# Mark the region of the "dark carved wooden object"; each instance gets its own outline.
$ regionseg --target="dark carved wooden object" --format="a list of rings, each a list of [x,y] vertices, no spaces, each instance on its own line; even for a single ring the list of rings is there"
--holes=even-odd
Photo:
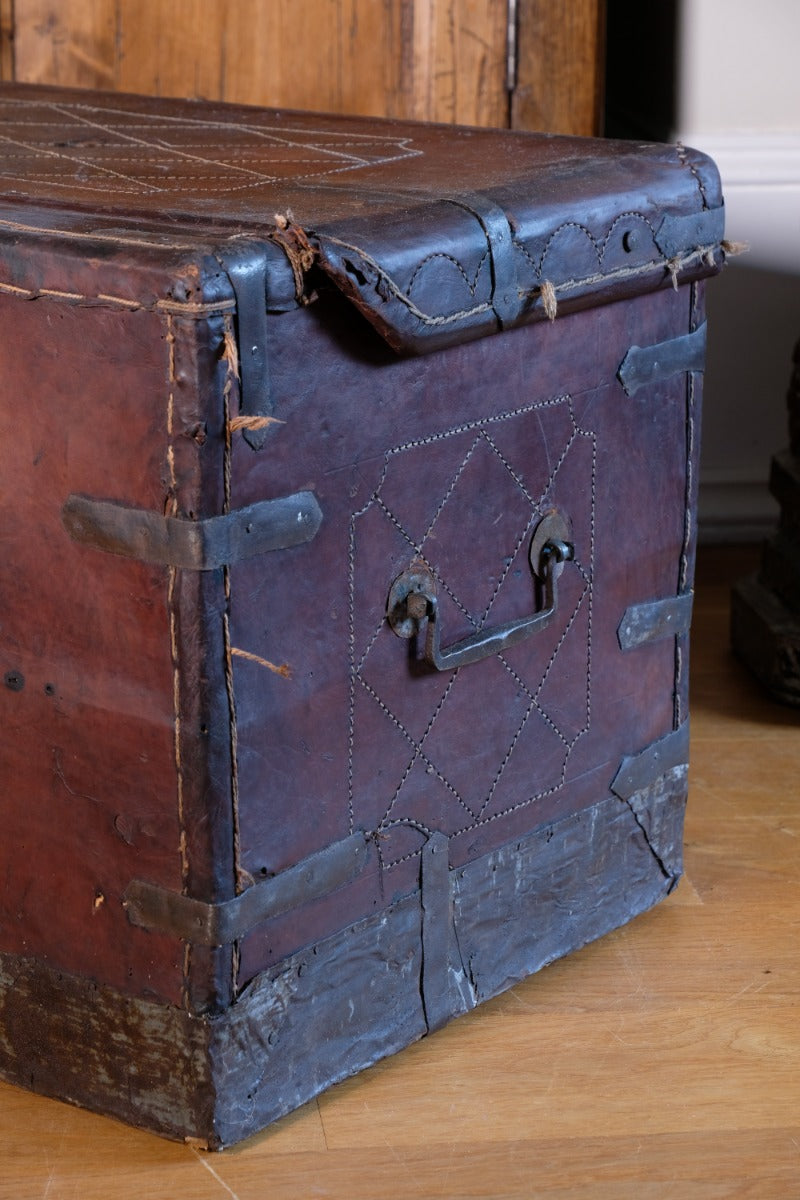
[[[777,701],[800,707],[800,344],[799,340],[794,350],[792,375],[787,395],[790,443],[787,449],[773,457],[769,487],[781,506],[778,530],[763,545],[759,572],[739,582],[733,589],[731,613],[731,638],[734,651]]]

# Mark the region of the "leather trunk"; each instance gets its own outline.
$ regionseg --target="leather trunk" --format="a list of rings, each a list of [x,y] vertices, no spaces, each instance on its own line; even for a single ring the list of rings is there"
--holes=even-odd
[[[678,882],[687,771],[687,633],[691,607],[704,324],[702,283],[725,259],[718,173],[706,156],[685,148],[472,130],[10,86],[0,89],[0,283],[3,445],[0,602],[2,837],[0,853],[0,1073],[27,1087],[89,1106],[170,1136],[226,1146],[652,905]]]

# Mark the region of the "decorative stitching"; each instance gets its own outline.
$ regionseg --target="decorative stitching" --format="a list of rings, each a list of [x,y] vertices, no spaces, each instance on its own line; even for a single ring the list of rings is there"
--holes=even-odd
[[[676,142],[676,149],[677,156],[682,166],[688,168],[695,180],[702,200],[703,209],[708,210],[708,205],[705,189],[699,173],[695,164],[690,161],[685,147],[681,142]]]
[[[406,293],[380,265],[374,258],[361,249],[336,237],[326,235],[324,239],[325,243],[335,245],[357,256],[361,261],[372,269],[386,288],[390,292],[415,316],[425,324],[434,327],[442,326],[470,318],[491,310],[491,306],[488,302],[451,314],[433,316],[418,308]]]
[[[176,771],[176,797],[179,832],[179,851],[183,894],[187,894],[189,872],[188,849],[183,782],[181,698],[181,669],[178,639],[178,608],[176,598],[177,569],[169,566],[167,578],[167,603],[172,671],[173,699],[173,749]],[[166,417],[167,461],[169,487],[164,514],[174,517],[178,512],[177,483],[174,454],[174,389],[177,384],[175,354],[175,331],[173,317],[167,314],[165,340],[167,348],[168,386]],[[187,1010],[190,1006],[189,987],[189,974],[191,959],[191,945],[186,943],[182,963],[182,1004]]]
[[[350,131],[347,141],[336,137],[335,131],[294,127],[273,128],[227,121],[198,121],[182,116],[171,117],[160,114],[148,123],[140,113],[138,123],[127,122],[125,110],[84,105],[51,103],[46,108],[77,126],[87,126],[104,132],[112,141],[99,148],[100,153],[87,155],[85,146],[66,153],[42,142],[34,144],[0,133],[0,140],[29,154],[36,160],[55,159],[85,168],[98,176],[114,177],[120,191],[155,194],[168,190],[162,185],[176,182],[188,185],[193,193],[222,194],[270,185],[284,177],[283,173],[273,174],[257,170],[253,164],[258,155],[258,141],[269,150],[296,150],[316,157],[293,159],[291,166],[324,162],[318,170],[292,174],[290,178],[298,183],[419,156],[422,152],[410,145],[411,138],[370,135],[362,139]],[[154,155],[170,161],[180,160],[208,167],[215,177],[214,187],[200,188],[199,183],[211,181],[210,174],[158,176],[158,181],[120,171],[102,161],[103,152],[128,143],[138,146],[142,153],[139,158],[112,158],[114,164],[143,164]],[[168,135],[185,128],[219,131],[234,141],[233,153],[229,154],[224,141],[187,148],[158,137],[159,132]],[[101,190],[85,179],[72,179],[66,183],[57,177],[49,180],[50,187],[75,187],[90,191]],[[222,179],[231,172],[249,177],[241,186],[218,182],[220,168]],[[17,122],[29,128],[58,129],[55,122]],[[223,152],[222,159],[208,157],[195,151],[211,147]],[[363,151],[382,149],[389,152],[365,158]],[[249,151],[248,165],[235,160]],[[21,180],[32,177],[28,173],[9,177]],[[243,136],[255,141],[255,145],[243,145]],[[26,101],[8,101],[18,107]],[[357,146],[361,154],[348,153]]]
[[[523,482],[508,462],[506,458],[501,452],[489,435],[483,429],[481,435],[499,459],[520,490],[531,505],[535,506],[536,503]]]
[[[527,539],[538,513],[532,513],[528,523],[525,529],[518,538],[508,559],[503,569],[499,574],[498,581],[480,620],[478,628],[482,629],[490,613],[497,596],[504,583],[523,544]]]
[[[358,513],[353,513],[349,524],[348,557],[349,600],[348,627],[349,696],[348,701],[348,831],[351,835],[354,830],[353,769],[354,745],[354,722],[356,669],[355,663],[355,522],[358,516],[367,511],[371,501]]]
[[[634,218],[640,220],[648,226],[655,246],[656,229],[645,213],[635,210],[627,210],[616,217],[603,237],[597,239],[588,227],[579,222],[573,221],[565,221],[553,231],[545,244],[537,264],[522,242],[515,240],[514,245],[527,257],[534,269],[536,276],[540,277],[545,257],[552,243],[565,228],[575,228],[583,232],[591,243],[598,260],[598,265],[602,265],[610,239],[617,225],[624,221],[629,221]]]
[[[353,769],[355,749],[354,720],[355,685],[357,681],[414,750],[380,823],[379,832],[406,822],[400,815],[391,823],[388,819],[396,806],[403,787],[417,760],[429,766],[472,819],[450,836],[456,836],[500,818],[558,791],[562,786],[573,747],[591,726],[592,603],[593,591],[597,452],[595,435],[577,425],[570,396],[548,398],[507,412],[460,424],[442,432],[415,439],[386,450],[380,481],[370,499],[351,517],[349,563],[350,585],[350,703],[348,750],[349,803],[352,821],[356,804]],[[399,531],[416,555],[423,557],[424,543],[480,440],[485,441],[533,509],[540,510],[565,459],[580,437],[591,442],[589,569],[578,561],[574,564],[585,584],[534,691],[530,689],[501,655],[500,661],[529,700],[526,712],[514,732],[477,814],[424,752],[424,745],[462,672],[454,671],[420,739],[414,738],[362,674],[371,650],[386,623],[383,619],[373,633],[357,665],[355,659],[355,564],[357,520],[375,504]],[[387,507],[380,493],[387,479],[388,463],[402,452],[475,430],[477,435],[459,464],[419,545],[415,542],[396,515]],[[494,424],[556,405],[566,403],[571,425],[564,447],[549,471],[548,480],[537,502],[486,431]],[[484,815],[534,709],[556,736],[565,750],[557,783],[495,814]],[[585,717],[581,728],[568,737],[541,705],[540,696],[560,650],[584,607],[587,611],[587,655]],[[385,864],[387,870],[419,855],[419,849]],[[514,551],[518,552],[536,515],[534,511]],[[486,621],[500,587],[496,586],[481,621]],[[444,581],[439,580],[442,588],[452,594]]]
[[[516,409],[467,422],[444,431],[406,442],[387,451],[386,458],[388,464],[388,458],[414,448],[424,446],[484,426],[503,422],[540,409],[557,406],[568,401],[569,397],[565,394],[535,402]],[[375,492],[379,491],[385,480],[386,468],[385,464],[382,479]],[[362,515],[373,501],[372,500],[356,515]]]
[[[88,240],[92,241],[105,240],[120,244],[159,249],[184,249],[197,250],[197,242],[188,242],[160,240],[149,240],[145,237],[133,236],[125,237],[99,230],[87,232],[31,225],[6,219],[0,219],[0,229],[7,229],[16,233],[48,234],[57,236],[66,240]]]
[[[448,261],[454,265],[462,276],[471,296],[475,295],[478,279],[485,263],[489,257],[488,249],[482,255],[471,283],[464,267],[455,256],[442,252],[437,252],[427,255],[418,265],[412,275],[407,287],[408,295],[412,290],[417,276],[427,264],[434,260],[443,260]]]
[[[192,303],[169,300],[159,300],[152,304],[147,304],[127,298],[104,293],[89,295],[44,288],[35,290],[24,288],[0,281],[0,293],[15,296],[27,300],[47,299],[69,303],[84,302],[91,304],[97,303],[116,306],[132,311],[138,310],[159,312],[176,316],[203,318],[209,316],[223,315],[235,311],[235,300],[222,301],[211,304]]]
[[[378,830],[382,828],[392,809],[407,778],[419,758],[434,774],[439,779],[463,808],[474,818],[474,811],[453,786],[441,773],[421,747],[428,736],[455,682],[457,670],[453,675],[428,724],[419,741],[416,740],[382,700],[371,686],[362,676],[358,681],[414,749],[414,755],[407,766],[383,817],[378,825]]]
[[[586,732],[587,726],[577,733],[572,741],[568,740],[552,719],[540,705],[534,695],[508,662],[503,655],[499,655],[500,660],[515,682],[525,693],[543,720],[553,731],[565,747],[569,751],[577,740]]]
[[[474,440],[465,455],[439,505],[423,536],[420,546],[420,553],[422,544],[426,541],[440,516],[446,504],[459,481],[476,447],[481,441],[480,433]]]
[[[538,701],[539,696],[547,681],[550,672],[554,664],[558,654],[576,619],[582,605],[583,600],[587,593],[588,588],[585,587],[577,603],[544,671],[541,681],[535,693],[535,697]]]
[[[588,604],[587,627],[586,722],[584,733],[590,729],[592,715],[591,688],[593,656],[593,614],[595,563],[596,497],[597,471],[597,437],[581,431],[583,436],[589,436],[592,448],[591,500],[590,515],[590,546],[589,579],[584,576],[586,583],[591,585]],[[570,400],[570,411],[572,416],[572,404]]]
[[[323,240],[325,244],[335,245],[355,255],[376,274],[385,290],[389,292],[414,316],[424,324],[432,328],[441,327],[470,319],[493,310],[489,301],[449,314],[430,314],[419,308],[410,297],[377,261],[365,251],[336,237],[326,235]],[[595,284],[638,278],[649,275],[662,274],[665,270],[675,282],[678,273],[696,261],[704,259],[713,247],[704,246],[678,258],[667,260],[662,254],[659,261],[650,261],[635,267],[623,267],[578,278],[573,278],[554,284],[548,282],[556,295],[585,289]],[[520,300],[530,300],[540,295],[543,286],[539,285],[532,288],[517,288]],[[574,223],[566,222],[565,226]]]
[[[445,591],[453,602],[468,619],[472,622],[472,617],[468,610],[452,590],[448,584],[437,575],[434,569],[422,552],[422,542],[418,545],[381,498],[376,495],[374,501],[388,519],[392,522],[414,551],[416,556],[420,557],[425,564],[437,578],[437,582]]]
[[[233,856],[235,891],[240,894],[242,887],[240,810],[238,762],[238,724],[233,661],[233,655],[247,653],[233,648],[230,625],[232,593],[232,575],[230,565],[226,563],[223,567],[223,586],[225,605],[222,622],[223,628],[225,682],[228,704],[231,763],[231,804],[233,835]],[[238,352],[232,315],[226,314],[223,320],[223,345],[222,356],[226,369],[222,392],[224,430],[223,479],[223,514],[231,512],[232,496],[232,434],[230,420],[234,390],[238,388],[239,371]],[[236,989],[236,954],[232,961],[234,994]],[[272,665],[263,660],[265,666]]]

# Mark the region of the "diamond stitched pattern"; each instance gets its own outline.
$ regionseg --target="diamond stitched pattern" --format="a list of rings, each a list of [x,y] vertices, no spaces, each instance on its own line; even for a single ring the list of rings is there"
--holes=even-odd
[[[433,829],[452,836],[496,820],[561,788],[572,749],[589,728],[591,716],[591,630],[595,464],[595,436],[577,425],[567,396],[469,424],[388,451],[380,484],[366,505],[352,517],[350,533],[350,641],[349,779],[351,824],[378,831],[386,866],[415,854]],[[533,582],[527,558],[531,534],[542,515],[553,506],[570,515],[576,556],[560,577],[558,611],[549,626],[509,651],[455,671],[437,673],[415,660],[414,645],[396,638],[385,619],[385,596],[376,593],[415,558],[424,560],[436,576],[446,646],[478,629],[521,617],[533,611]]]
[[[277,180],[298,181],[354,171],[418,155],[407,138],[289,126],[283,123],[194,120],[189,118],[157,116],[83,104],[43,104],[10,100],[0,101],[0,179],[37,182],[51,187],[102,193],[110,191],[151,196],[161,192],[216,195],[269,189]]]

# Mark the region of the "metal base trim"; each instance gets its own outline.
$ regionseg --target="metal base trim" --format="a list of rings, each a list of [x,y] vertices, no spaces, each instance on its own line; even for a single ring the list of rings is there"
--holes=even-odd
[[[193,1138],[214,1149],[235,1143],[294,1109],[323,1090],[422,1037],[428,1029],[436,980],[428,973],[422,1004],[425,905],[452,897],[451,950],[432,957],[428,932],[428,967],[444,964],[435,1024],[501,992],[549,962],[612,930],[662,899],[675,883],[653,852],[646,829],[657,829],[659,845],[671,847],[670,872],[678,869],[685,796],[685,771],[667,771],[630,804],[608,795],[590,808],[542,827],[498,850],[444,875],[438,870],[423,883],[427,898],[417,890],[378,913],[290,957],[254,980],[224,1013],[207,1017],[127,996],[28,959],[0,954],[0,1075],[33,1090],[70,1100],[175,1139]]]

